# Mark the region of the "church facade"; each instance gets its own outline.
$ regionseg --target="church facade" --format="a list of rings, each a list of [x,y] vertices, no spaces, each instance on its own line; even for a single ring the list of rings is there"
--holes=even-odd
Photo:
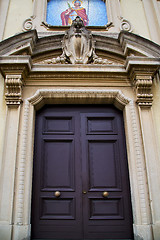
[[[7,240],[42,239],[127,239],[160,240],[160,210],[159,206],[160,196],[160,157],[159,153],[160,145],[160,115],[159,111],[160,93],[159,77],[160,73],[160,0],[118,0],[77,1],[32,0],[19,1],[15,0],[1,0],[0,5],[1,30],[0,41],[0,128],[1,132],[0,147],[0,239]],[[105,5],[106,13],[101,12],[100,19],[104,16],[104,23],[100,22],[95,9],[104,9]]]

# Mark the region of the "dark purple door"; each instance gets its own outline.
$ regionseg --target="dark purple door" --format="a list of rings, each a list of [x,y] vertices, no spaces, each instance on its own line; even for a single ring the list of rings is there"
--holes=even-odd
[[[132,216],[130,198],[130,193],[128,173],[122,112],[111,106],[98,106],[72,105],[70,106],[46,106],[36,114],[34,166],[33,171],[32,215],[32,239],[132,239],[133,235],[132,230]]]

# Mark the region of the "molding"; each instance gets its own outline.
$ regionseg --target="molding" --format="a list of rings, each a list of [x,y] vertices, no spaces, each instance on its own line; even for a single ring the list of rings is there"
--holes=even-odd
[[[119,62],[123,64],[128,56],[133,56],[138,57],[136,56],[146,57],[151,58],[149,57],[160,58],[160,46],[144,38],[132,33],[125,31],[121,31],[119,35],[117,33],[116,37],[110,33],[102,33],[92,32],[93,40],[95,43],[95,52],[98,54],[103,52],[103,57],[110,57],[111,63],[115,58],[115,62]],[[13,57],[14,54],[18,58],[22,55],[26,55],[33,57],[33,62],[42,61],[47,58],[56,57],[62,53],[62,41],[64,36],[64,32],[55,33],[51,32],[46,36],[38,38],[36,30],[29,30],[31,31],[24,32],[16,35],[1,42],[0,43],[0,53],[1,57],[8,56]]]
[[[139,197],[140,212],[141,220],[141,224],[149,224],[150,222],[150,215],[148,212],[149,204],[147,207],[146,195],[148,195],[147,188],[146,190],[147,180],[145,172],[145,165],[144,158],[142,154],[142,141],[138,130],[136,117],[135,104],[133,101],[130,101],[129,105],[131,120],[132,132],[133,136],[133,141],[135,152],[135,159],[136,169],[137,181],[137,185]]]
[[[8,74],[23,74],[21,75],[26,76],[29,70],[30,71],[31,71],[32,65],[32,61],[30,56],[0,56],[0,69],[2,73],[4,76]]]
[[[16,221],[17,221],[16,225],[22,225],[23,223],[24,202],[25,201],[24,197],[25,181],[25,169],[26,165],[27,149],[27,141],[28,133],[29,115],[29,103],[26,99],[24,102],[24,110],[22,132],[22,143],[20,155],[20,159],[18,171],[18,201],[17,214],[16,212],[17,217]]]
[[[89,104],[89,98],[90,100],[91,98],[93,103],[93,100],[98,98],[102,100],[103,103],[110,104],[114,104],[117,108],[121,110],[129,103],[130,99],[126,98],[120,90],[105,90],[85,89],[42,89],[36,91],[35,95],[28,99],[29,102],[37,108],[39,108],[43,105],[47,103],[47,100],[54,99],[58,99],[58,102],[60,102],[60,99],[66,102],[66,99],[86,99]]]
[[[130,52],[138,56],[150,57],[159,58],[160,56],[160,46],[157,44],[145,38],[130,32],[125,31],[121,31],[118,37],[118,40],[122,49],[123,49],[123,53],[124,53],[126,57],[129,56]]]
[[[22,87],[23,83],[21,75],[6,75],[5,83],[7,92],[6,93],[5,95],[6,103],[8,106],[13,106],[17,107],[21,104],[22,100]]]
[[[9,38],[4,40],[5,41],[0,42],[0,55],[4,57],[4,56],[15,55],[31,55],[33,54],[33,50],[34,46],[36,43],[38,38],[36,30],[31,30],[26,32],[20,33]]]
[[[111,104],[112,103],[118,108],[122,110],[129,102],[131,100],[124,96],[122,92],[118,90],[101,90],[91,89],[87,90],[83,89],[51,89],[53,90],[46,89],[42,89],[36,91],[35,95],[25,100],[24,103],[23,123],[22,128],[22,144],[20,150],[20,154],[18,171],[17,186],[18,190],[17,201],[17,207],[16,220],[15,224],[22,226],[24,223],[24,201],[25,201],[24,197],[25,193],[24,194],[25,188],[25,176],[27,165],[26,167],[27,157],[28,142],[29,122],[29,116],[31,109],[31,104],[37,109],[40,105],[42,108],[43,102],[48,103],[52,100],[57,99],[59,104],[61,98],[66,104],[66,99],[70,99],[70,101],[74,101],[78,103],[83,100],[81,99],[86,99],[86,105],[89,101],[90,98],[93,104],[93,101],[98,102],[102,99],[107,103]]]

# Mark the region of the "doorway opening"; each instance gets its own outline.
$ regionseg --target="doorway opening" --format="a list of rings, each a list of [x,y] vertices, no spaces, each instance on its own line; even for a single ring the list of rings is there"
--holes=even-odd
[[[129,180],[123,121],[123,113],[112,105],[45,105],[41,110],[37,111],[36,116],[35,139],[34,161],[33,174],[32,209],[32,217],[31,221],[32,227],[32,239],[117,239],[133,239],[132,221],[132,215]]]

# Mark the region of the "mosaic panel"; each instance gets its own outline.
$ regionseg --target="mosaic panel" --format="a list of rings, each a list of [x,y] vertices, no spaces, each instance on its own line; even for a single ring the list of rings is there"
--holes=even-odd
[[[85,26],[102,26],[106,25],[108,20],[107,17],[106,5],[104,1],[102,0],[83,0],[85,1],[78,0],[74,0],[74,1],[70,0],[66,1],[67,0],[48,0],[46,21],[49,25],[56,26],[66,26],[71,25],[73,20],[78,16],[83,20]]]

